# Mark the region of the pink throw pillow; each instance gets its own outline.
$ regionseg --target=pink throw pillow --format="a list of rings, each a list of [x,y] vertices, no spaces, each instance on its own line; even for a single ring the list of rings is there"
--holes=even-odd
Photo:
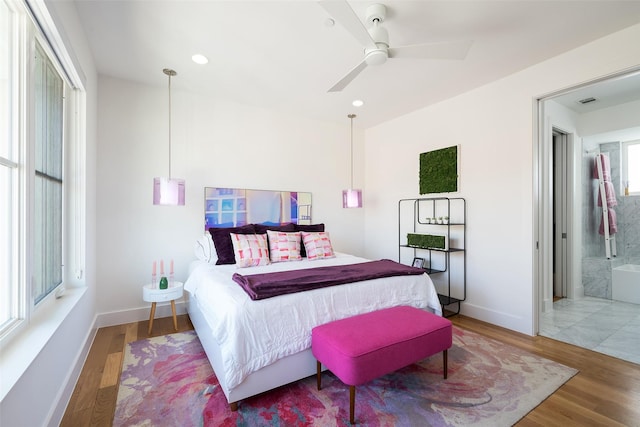
[[[302,259],[300,251],[301,237],[299,232],[283,232],[268,230],[266,230],[268,238],[270,259],[273,262],[297,261]]]
[[[331,244],[330,237],[328,232],[318,232],[314,233],[301,231],[301,234],[306,253],[309,260],[335,257],[335,255]]]
[[[230,237],[233,245],[235,258],[236,262],[236,266],[241,268],[248,267],[266,265],[270,264],[268,247],[266,234],[240,234],[230,233]]]

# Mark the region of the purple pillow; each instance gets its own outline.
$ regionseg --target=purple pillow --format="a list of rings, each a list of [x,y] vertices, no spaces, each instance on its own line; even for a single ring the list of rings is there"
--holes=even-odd
[[[266,234],[266,231],[269,230],[283,232],[296,232],[296,225],[292,223],[287,223],[285,224],[253,224],[256,234]]]
[[[295,231],[314,232],[323,232],[325,231],[325,227],[324,223],[319,223],[321,224],[315,224],[305,225],[295,224]],[[306,257],[306,251],[304,245],[305,244],[301,244],[301,248],[300,252],[302,257]]]
[[[305,225],[295,224],[295,231],[316,232],[324,232],[325,230],[325,226],[324,222],[319,224],[315,224]]]
[[[216,265],[231,264],[236,264],[233,245],[230,235],[230,233],[241,234],[255,234],[255,229],[252,223],[244,226],[223,228],[210,228],[209,231],[212,237],[218,258]]]

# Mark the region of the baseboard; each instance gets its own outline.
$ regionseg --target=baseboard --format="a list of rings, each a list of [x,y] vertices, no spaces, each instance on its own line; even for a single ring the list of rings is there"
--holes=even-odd
[[[87,334],[82,347],[75,358],[75,362],[64,383],[65,385],[61,390],[58,396],[57,402],[49,416],[47,425],[51,427],[59,426],[61,422],[67,407],[71,399],[72,395],[89,353],[97,332],[96,321],[97,316],[95,316],[92,325]]]
[[[461,307],[461,314],[482,321],[489,323],[511,330],[532,336],[534,335],[533,321],[532,318],[527,318],[523,316],[516,316],[512,314],[489,309],[466,302],[462,302]]]
[[[149,319],[150,311],[150,304],[149,306],[98,314],[96,324],[97,328],[119,325],[129,323],[147,320]],[[156,307],[155,318],[160,318],[172,316],[171,306],[169,302],[165,303],[158,303]],[[179,315],[187,313],[185,301],[180,301],[175,303],[176,309],[176,313]]]
[[[569,297],[572,299],[583,299],[585,296],[584,290],[584,286],[578,286],[573,289],[573,294]]]

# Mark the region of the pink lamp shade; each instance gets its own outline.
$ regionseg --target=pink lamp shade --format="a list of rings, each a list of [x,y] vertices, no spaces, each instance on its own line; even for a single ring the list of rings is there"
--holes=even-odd
[[[362,208],[362,191],[357,189],[349,189],[347,190],[343,190],[343,208]]]
[[[160,177],[154,178],[153,203],[155,205],[177,205],[181,206],[185,205],[185,181],[182,179],[175,179]]]

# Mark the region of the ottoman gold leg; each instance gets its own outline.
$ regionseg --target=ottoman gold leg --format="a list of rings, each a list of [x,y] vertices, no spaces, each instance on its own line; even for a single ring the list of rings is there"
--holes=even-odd
[[[148,333],[149,335],[151,334],[154,317],[155,316],[156,302],[153,302],[151,306],[150,316],[149,323]]]
[[[353,386],[350,386],[350,424],[355,424],[354,417],[355,396],[355,386],[351,385]]]

